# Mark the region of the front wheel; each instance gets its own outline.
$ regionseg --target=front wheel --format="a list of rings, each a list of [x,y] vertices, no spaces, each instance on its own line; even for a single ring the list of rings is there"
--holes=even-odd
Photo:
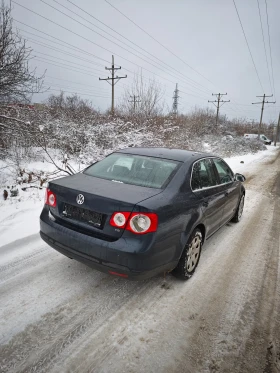
[[[245,195],[243,194],[240,200],[238,207],[234,216],[232,220],[232,221],[237,223],[238,222],[241,220],[242,214],[243,212],[245,199]]]
[[[199,229],[195,229],[191,235],[184,249],[181,257],[176,268],[172,272],[175,276],[181,279],[186,280],[190,278],[194,273],[199,261],[200,257],[203,239],[201,231]]]

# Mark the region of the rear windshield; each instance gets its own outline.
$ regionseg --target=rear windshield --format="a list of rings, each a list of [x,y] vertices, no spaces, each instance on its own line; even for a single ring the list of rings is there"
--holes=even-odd
[[[163,188],[165,185],[172,177],[181,163],[175,161],[157,158],[134,155],[128,155],[120,153],[114,153],[97,163],[92,165],[84,171],[84,174],[103,179],[111,180],[116,182],[154,188]]]

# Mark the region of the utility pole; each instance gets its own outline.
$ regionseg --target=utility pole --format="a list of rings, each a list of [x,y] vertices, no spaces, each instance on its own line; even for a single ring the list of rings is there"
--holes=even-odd
[[[268,94],[266,97],[265,93],[263,96],[255,96],[257,97],[261,97],[264,99],[260,102],[256,102],[251,104],[262,104],[261,112],[260,123],[259,121],[258,132],[258,141],[260,138],[260,134],[262,122],[264,107],[265,103],[271,103],[275,104],[276,102],[277,101],[273,102],[265,101],[265,98],[268,97],[273,97],[273,94],[268,96]]]
[[[177,116],[178,112],[178,102],[179,96],[178,83],[176,83],[176,87],[174,91],[173,100],[172,111],[173,115]]]
[[[110,70],[112,77],[104,78],[99,78],[99,80],[104,80],[111,84],[112,88],[112,97],[111,110],[111,114],[114,115],[114,87],[117,82],[121,79],[123,78],[127,78],[127,75],[121,77],[117,76],[115,78],[115,70],[120,70],[121,68],[122,67],[116,68],[114,65],[114,57],[112,54],[112,64],[111,68],[109,68],[105,67],[105,70]]]
[[[140,103],[142,101],[140,100],[135,100],[140,97],[139,96],[134,95],[129,97],[133,98],[133,100],[129,100],[128,102],[133,102],[134,104],[133,103],[134,111],[135,113],[136,107],[136,103]]]
[[[276,146],[276,142],[278,141],[279,132],[280,126],[280,112],[279,114],[278,122],[277,126],[275,139],[274,144],[274,146]]]
[[[219,111],[221,106],[225,103],[228,102],[230,102],[230,100],[225,101],[221,99],[223,95],[227,95],[227,93],[223,94],[220,93],[216,94],[212,93],[212,96],[217,96],[217,100],[211,101],[208,100],[208,102],[212,103],[217,107],[216,120],[216,127],[218,123],[218,121]],[[219,104],[222,103],[222,105]]]

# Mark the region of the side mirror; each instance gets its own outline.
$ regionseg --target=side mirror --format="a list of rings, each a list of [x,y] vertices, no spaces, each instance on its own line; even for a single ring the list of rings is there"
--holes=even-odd
[[[246,180],[245,176],[241,174],[237,173],[235,175],[235,180],[243,182]]]

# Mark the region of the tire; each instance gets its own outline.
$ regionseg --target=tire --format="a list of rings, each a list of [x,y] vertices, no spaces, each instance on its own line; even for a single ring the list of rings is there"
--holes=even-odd
[[[195,229],[192,233],[184,249],[180,259],[176,268],[172,272],[173,275],[180,279],[185,280],[189,279],[194,273],[199,261],[200,257],[203,240],[202,234],[199,229]]]
[[[238,205],[237,209],[233,218],[232,221],[236,223],[240,221],[241,219],[244,207],[245,196],[243,193],[242,195]]]

